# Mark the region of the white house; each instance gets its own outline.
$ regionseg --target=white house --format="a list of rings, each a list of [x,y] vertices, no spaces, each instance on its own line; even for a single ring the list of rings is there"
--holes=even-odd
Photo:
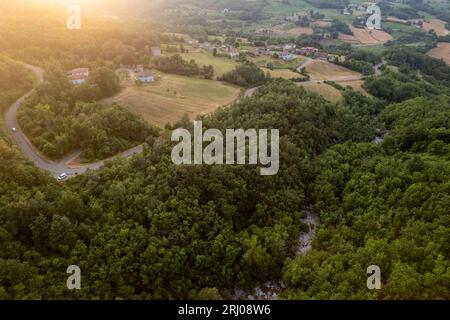
[[[291,61],[296,58],[295,57],[294,55],[288,52],[283,52],[279,54],[279,58],[285,61]]]
[[[151,52],[152,56],[156,56],[157,57],[161,56],[161,51],[160,47],[151,47]]]
[[[142,82],[147,83],[154,82],[155,80],[154,74],[150,71],[141,71],[136,74],[136,80],[140,80]]]
[[[295,49],[296,47],[296,45],[291,43],[287,43],[289,44],[284,44],[283,47],[283,51],[291,51]]]

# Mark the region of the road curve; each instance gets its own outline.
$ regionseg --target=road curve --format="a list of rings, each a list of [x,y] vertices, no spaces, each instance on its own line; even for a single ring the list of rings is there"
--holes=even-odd
[[[53,177],[57,178],[60,174],[65,173],[69,177],[84,173],[88,170],[96,170],[102,167],[106,161],[121,157],[130,157],[133,155],[143,152],[143,145],[139,145],[113,157],[97,162],[84,165],[72,166],[68,166],[69,162],[80,154],[80,150],[77,150],[56,162],[47,159],[39,153],[26,137],[19,125],[16,118],[16,113],[25,99],[31,94],[33,89],[10,106],[6,113],[5,118],[7,126],[9,127],[12,138],[22,151],[24,155],[28,158],[38,167],[50,173]],[[44,79],[44,72],[41,68],[29,65],[25,66],[32,71],[40,84]],[[16,132],[12,132],[12,128],[16,128]]]

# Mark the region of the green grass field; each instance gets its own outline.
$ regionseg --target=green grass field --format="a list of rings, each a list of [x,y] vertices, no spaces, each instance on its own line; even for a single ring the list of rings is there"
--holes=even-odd
[[[293,13],[297,13],[303,11],[308,11],[315,8],[305,1],[301,0],[290,0],[288,4],[284,4],[280,2],[282,1],[276,0],[269,0],[264,8],[264,13],[274,15],[292,15]]]
[[[306,91],[316,93],[321,95],[322,96],[327,100],[333,102],[338,102],[342,101],[342,96],[341,92],[337,89],[327,84],[323,83],[304,83],[306,84],[299,83]]]
[[[272,63],[273,67],[273,69],[277,70],[278,69],[286,69],[291,70],[298,66],[305,58],[300,56],[295,59],[291,61],[284,61],[280,59],[272,58],[267,56],[263,56],[261,57],[251,58],[250,60],[254,63],[260,67],[267,67],[267,63]]]
[[[356,46],[357,50],[361,51],[370,52],[381,55],[386,49],[384,46],[385,45],[372,45],[370,46]]]
[[[200,52],[184,53],[180,55],[187,60],[194,59],[200,66],[207,65],[213,65],[215,73],[215,77],[220,77],[225,73],[230,71],[234,69],[238,64],[237,62],[228,58],[222,57],[215,57],[209,52],[202,51]]]
[[[134,85],[129,85],[116,96],[103,100],[103,103],[111,103],[115,102],[126,108],[140,115],[147,121],[155,125],[162,127],[167,123],[173,123],[178,121],[186,112],[192,120],[198,115],[203,114],[209,114],[221,106],[229,104],[238,98],[241,88],[216,81],[166,74],[161,74],[161,79],[157,82],[139,87]]]

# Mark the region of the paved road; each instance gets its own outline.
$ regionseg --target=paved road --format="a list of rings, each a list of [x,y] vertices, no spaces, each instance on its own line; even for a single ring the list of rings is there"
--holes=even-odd
[[[105,161],[114,159],[120,157],[130,157],[133,155],[143,152],[143,146],[139,145],[111,158],[96,162],[84,165],[72,166],[68,166],[68,163],[79,155],[82,152],[78,149],[57,162],[48,160],[35,149],[25,135],[18,124],[16,117],[16,113],[23,102],[33,91],[30,91],[10,106],[6,113],[6,124],[11,129],[16,127],[16,132],[11,132],[12,138],[20,148],[24,154],[26,156],[38,167],[51,173],[52,176],[56,178],[62,173],[66,173],[69,177],[84,173],[88,170],[94,170],[98,169],[104,165]],[[34,73],[39,83],[44,80],[44,73],[41,68],[28,65],[25,66]]]

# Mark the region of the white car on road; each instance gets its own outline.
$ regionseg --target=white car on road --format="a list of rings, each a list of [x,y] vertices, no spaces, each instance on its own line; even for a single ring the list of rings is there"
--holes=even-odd
[[[67,178],[67,174],[65,173],[63,173],[59,175],[57,179],[58,181],[62,181],[66,179]]]
[[[12,129],[11,127],[12,132],[15,132],[13,133],[17,132],[17,130],[14,126]]]

